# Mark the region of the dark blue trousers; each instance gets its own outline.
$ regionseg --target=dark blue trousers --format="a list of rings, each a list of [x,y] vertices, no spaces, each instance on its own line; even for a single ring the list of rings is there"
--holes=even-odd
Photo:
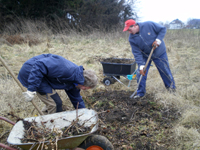
[[[169,89],[176,89],[175,82],[170,69],[168,59],[166,51],[164,54],[163,54],[158,58],[154,58],[153,61],[157,68],[163,81],[166,88]],[[145,76],[143,76],[137,91],[137,95],[142,96],[144,96],[146,92],[146,82],[148,73],[152,60],[152,58],[149,62],[149,63],[146,69],[146,73]],[[138,68],[137,73],[137,82],[139,82],[140,72]],[[143,58],[145,59],[145,64],[148,58]]]

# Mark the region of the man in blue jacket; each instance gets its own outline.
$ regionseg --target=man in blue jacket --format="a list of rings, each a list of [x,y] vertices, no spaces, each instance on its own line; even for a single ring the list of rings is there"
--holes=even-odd
[[[125,22],[125,26],[123,31],[127,31],[130,33],[129,38],[129,42],[131,46],[134,57],[138,65],[137,78],[137,83],[139,80],[139,76],[143,74],[143,77],[138,88],[137,93],[137,95],[133,97],[135,98],[139,98],[144,96],[146,92],[146,82],[148,71],[150,67],[151,61],[153,60],[158,70],[166,88],[171,91],[175,91],[176,87],[175,84],[174,79],[170,70],[167,53],[166,52],[166,48],[165,44],[163,40],[166,33],[166,28],[163,26],[154,22],[149,21],[141,23],[136,23],[135,20],[130,19]],[[143,70],[149,55],[154,45],[154,51],[145,72]]]
[[[19,72],[18,77],[19,81],[27,88],[27,92],[23,93],[26,101],[31,101],[36,93],[37,95],[46,106],[42,110],[44,114],[49,114],[63,111],[62,106],[62,101],[59,96],[55,90],[58,89],[64,89],[72,103],[75,108],[85,108],[84,102],[80,94],[80,89],[85,90],[93,88],[97,85],[98,80],[96,75],[94,71],[90,70],[84,70],[83,66],[79,66],[61,56],[56,55],[52,54],[43,54],[34,57],[26,61],[23,65]]]

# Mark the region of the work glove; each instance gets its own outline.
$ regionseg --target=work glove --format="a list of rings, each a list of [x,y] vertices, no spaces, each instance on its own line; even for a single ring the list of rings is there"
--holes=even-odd
[[[31,102],[34,97],[36,93],[37,92],[32,92],[27,90],[27,91],[22,93],[24,97],[26,102]]]
[[[153,42],[152,47],[154,47],[153,51],[154,50],[161,44],[161,41],[158,39],[157,39]]]
[[[144,76],[145,76],[146,70],[144,72],[144,67],[146,66],[142,65],[140,67],[140,74]]]

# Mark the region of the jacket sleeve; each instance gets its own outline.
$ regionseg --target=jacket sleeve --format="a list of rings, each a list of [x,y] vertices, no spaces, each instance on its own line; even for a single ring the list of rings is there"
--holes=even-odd
[[[67,94],[69,98],[75,109],[77,108],[77,104],[78,105],[78,109],[83,108],[85,108],[85,105],[83,100],[80,94],[80,90],[75,88],[70,89],[72,90],[65,90],[65,91]]]
[[[161,40],[162,41],[163,40],[166,33],[166,27],[163,26],[157,23],[152,22],[154,31],[157,33],[157,39]]]
[[[35,65],[33,66],[31,71],[29,75],[28,82],[28,90],[31,91],[36,91],[37,89],[37,87],[39,87],[41,83],[44,76],[47,75],[48,71],[48,70],[44,63],[40,61],[36,61]]]
[[[145,62],[143,58],[142,51],[138,48],[140,47],[138,47],[133,43],[130,41],[131,49],[132,47],[132,52],[134,56],[135,60],[138,65],[138,66],[145,65]]]

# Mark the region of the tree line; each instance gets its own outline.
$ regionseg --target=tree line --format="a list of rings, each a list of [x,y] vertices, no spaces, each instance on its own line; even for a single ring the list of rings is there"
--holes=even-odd
[[[87,28],[95,28],[99,29],[103,28],[107,30],[111,29],[112,27],[117,25],[125,21],[125,20],[134,16],[133,8],[134,4],[134,0],[0,0],[0,29],[3,29],[7,24],[22,18],[25,19],[30,19],[34,21],[39,20],[44,20],[49,26],[53,26],[57,22],[64,23],[70,28],[79,30]]]

